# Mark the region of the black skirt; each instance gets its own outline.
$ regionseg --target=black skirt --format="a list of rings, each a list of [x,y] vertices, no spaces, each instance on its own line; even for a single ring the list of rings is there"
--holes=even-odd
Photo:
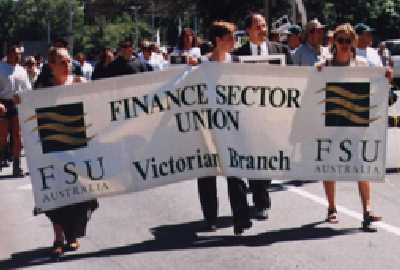
[[[93,211],[97,209],[99,205],[97,200],[92,200],[84,202],[70,205],[45,212],[46,216],[50,219],[53,224],[59,225],[63,228],[65,236],[67,240],[73,240],[85,236],[87,223],[89,220]]]

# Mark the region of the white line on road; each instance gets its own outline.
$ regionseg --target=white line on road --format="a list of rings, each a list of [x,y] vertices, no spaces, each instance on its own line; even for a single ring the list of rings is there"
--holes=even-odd
[[[25,185],[20,186],[16,189],[21,190],[32,190],[32,185],[31,184],[27,184]]]
[[[308,199],[319,204],[327,207],[328,205],[327,201],[323,198],[317,196],[304,190],[304,189],[293,187],[288,187],[288,191],[289,191],[303,197]],[[337,206],[337,211],[342,213],[346,215],[361,221],[363,220],[363,218],[362,214],[356,212],[345,207],[338,205]],[[376,226],[386,231],[396,235],[400,237],[400,228],[387,224],[383,222],[375,222]],[[283,183],[279,181],[278,181],[276,182]]]

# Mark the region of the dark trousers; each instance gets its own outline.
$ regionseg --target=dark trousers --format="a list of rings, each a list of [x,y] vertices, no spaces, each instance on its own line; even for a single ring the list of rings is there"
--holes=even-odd
[[[249,180],[249,186],[253,196],[253,203],[255,208],[258,209],[270,209],[271,207],[271,200],[269,194],[268,188],[269,188],[271,184],[271,180]]]
[[[243,224],[247,224],[250,219],[250,213],[249,208],[246,197],[246,185],[241,179],[233,177],[227,177],[228,190],[229,198],[233,216],[233,220],[234,224],[238,225]],[[218,201],[216,179],[215,175],[198,179],[198,189],[200,201],[204,217],[207,222],[211,224],[216,224],[218,213]]]

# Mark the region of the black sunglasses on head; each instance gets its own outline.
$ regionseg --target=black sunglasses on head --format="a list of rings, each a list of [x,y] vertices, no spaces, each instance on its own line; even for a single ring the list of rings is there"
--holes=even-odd
[[[352,42],[350,38],[346,38],[340,37],[336,39],[337,42],[342,45],[345,44],[350,45]]]

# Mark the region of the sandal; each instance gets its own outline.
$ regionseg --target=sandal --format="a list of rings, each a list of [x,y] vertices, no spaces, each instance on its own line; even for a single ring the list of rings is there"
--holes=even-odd
[[[378,222],[382,220],[382,218],[383,217],[374,215],[369,211],[368,211],[364,213],[364,216],[362,224],[362,230],[366,232],[377,232],[377,227],[372,225],[373,222]]]
[[[55,241],[53,244],[51,251],[51,256],[54,258],[58,259],[63,256],[64,252],[64,245],[63,241]]]
[[[332,223],[330,224],[335,224],[339,223],[339,221],[337,217],[337,210],[335,209],[328,209],[327,219],[326,217],[325,222]]]

